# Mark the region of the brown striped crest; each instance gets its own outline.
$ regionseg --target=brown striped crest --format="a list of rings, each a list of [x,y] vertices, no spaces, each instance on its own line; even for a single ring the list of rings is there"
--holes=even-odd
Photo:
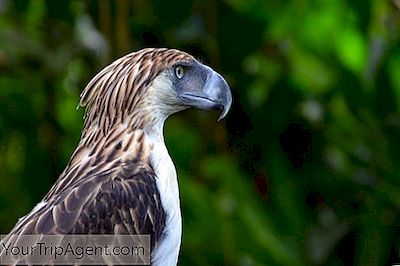
[[[80,105],[86,107],[85,118],[85,123],[82,138],[90,127],[97,127],[105,134],[113,124],[124,122],[126,118],[130,115],[146,94],[147,89],[158,74],[164,70],[171,67],[176,63],[180,61],[190,61],[195,59],[192,56],[179,50],[162,48],[160,49],[148,48],[124,56],[106,67],[91,80],[84,90],[81,95]]]

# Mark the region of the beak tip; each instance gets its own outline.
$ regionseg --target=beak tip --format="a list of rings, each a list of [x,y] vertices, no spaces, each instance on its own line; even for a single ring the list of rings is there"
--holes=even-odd
[[[223,104],[222,112],[217,120],[217,122],[219,122],[226,117],[226,116],[230,110],[231,108],[232,102],[232,98],[229,90],[229,96],[227,102]]]

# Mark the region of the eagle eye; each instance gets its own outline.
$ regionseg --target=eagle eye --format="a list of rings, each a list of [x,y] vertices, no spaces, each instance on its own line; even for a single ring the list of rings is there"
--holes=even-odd
[[[181,79],[183,77],[184,73],[184,68],[182,66],[178,65],[179,66],[176,66],[174,70],[175,70],[175,76],[179,79]]]

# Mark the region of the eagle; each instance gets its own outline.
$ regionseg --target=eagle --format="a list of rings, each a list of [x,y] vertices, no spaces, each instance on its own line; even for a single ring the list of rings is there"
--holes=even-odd
[[[85,107],[84,124],[80,140],[65,169],[40,203],[17,222],[8,235],[66,235],[70,234],[125,235],[150,235],[151,265],[176,265],[181,244],[182,224],[178,183],[176,169],[164,142],[163,129],[165,120],[171,115],[188,108],[211,109],[221,110],[220,120],[226,116],[232,104],[232,95],[226,80],[218,73],[189,54],[175,49],[159,48],[146,48],[123,56],[104,68],[90,81],[81,94],[80,106]]]

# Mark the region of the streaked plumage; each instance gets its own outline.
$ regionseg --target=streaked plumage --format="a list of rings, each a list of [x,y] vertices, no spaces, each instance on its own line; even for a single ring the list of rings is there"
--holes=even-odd
[[[198,62],[189,54],[174,49],[144,49],[125,56],[115,61],[97,74],[82,92],[80,104],[86,108],[84,126],[81,139],[66,168],[45,197],[30,213],[20,219],[9,234],[147,234],[151,235],[152,265],[176,265],[179,251],[181,235],[181,218],[177,178],[174,165],[165,146],[163,136],[163,127],[165,119],[170,115],[189,107],[208,109],[224,109],[221,118],[225,116],[231,106],[231,94],[225,80],[210,68]]]

